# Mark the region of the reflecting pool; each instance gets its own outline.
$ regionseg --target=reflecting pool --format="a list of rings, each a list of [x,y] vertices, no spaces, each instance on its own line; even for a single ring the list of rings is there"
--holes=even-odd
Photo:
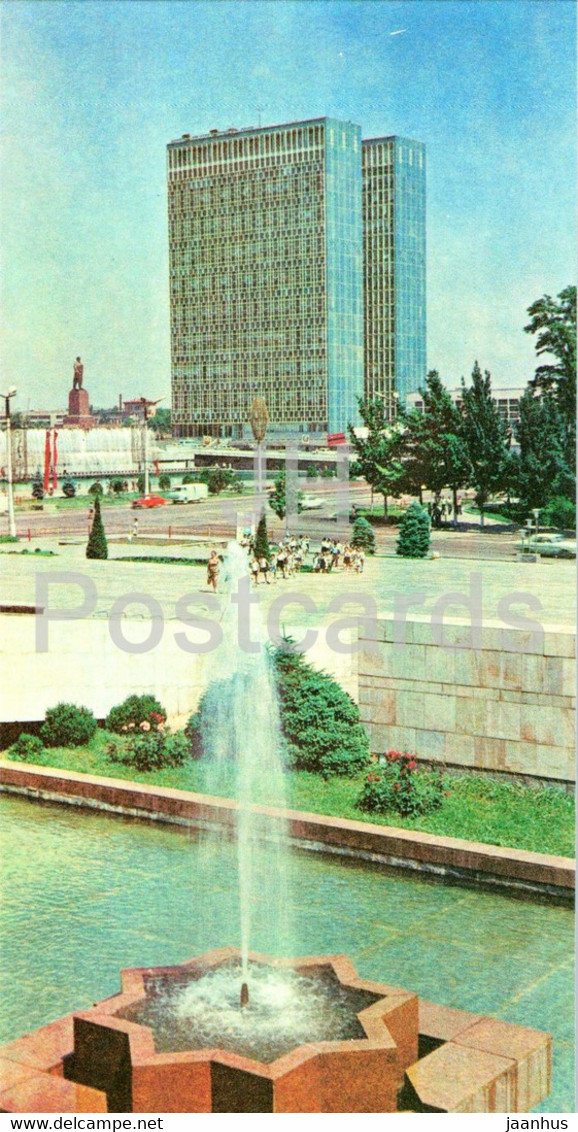
[[[1,991],[0,1041],[8,1040],[75,1009],[82,1009],[119,990],[120,967],[172,965],[212,948],[238,943],[237,865],[235,844],[223,838],[206,840],[186,828],[144,822],[4,795],[0,802],[2,817],[0,840],[4,876],[0,915]],[[540,1106],[543,1112],[573,1112],[573,914],[568,908],[444,883],[376,866],[299,850],[292,854],[294,902],[293,928],[298,954],[347,953],[362,977],[400,985],[438,1002],[549,1031],[555,1035],[553,1094]],[[256,927],[253,947],[264,952],[272,950],[272,926],[265,907]]]

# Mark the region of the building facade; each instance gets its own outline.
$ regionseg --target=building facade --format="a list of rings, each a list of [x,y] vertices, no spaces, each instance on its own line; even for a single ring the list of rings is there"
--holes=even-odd
[[[389,417],[394,419],[398,400],[402,401],[424,381],[426,374],[426,240],[425,147],[421,142],[399,137],[386,137],[362,141],[363,191],[364,259],[364,375],[366,399],[380,397],[385,402]]]
[[[425,278],[416,285],[412,275],[418,253],[423,253],[425,277],[424,146],[394,138],[362,144],[360,127],[350,122],[324,118],[276,126],[182,137],[168,145],[169,242],[173,429],[178,437],[207,435],[240,438],[247,430],[251,402],[256,395],[266,398],[271,421],[269,433],[316,436],[344,431],[358,421],[358,398],[379,393],[394,403],[394,393],[417,387],[425,378]],[[379,210],[382,222],[406,226],[393,243],[378,234]],[[372,156],[391,144],[394,168],[384,159],[380,166]],[[387,342],[394,331],[393,362]],[[419,334],[413,323],[415,319],[423,320]]]

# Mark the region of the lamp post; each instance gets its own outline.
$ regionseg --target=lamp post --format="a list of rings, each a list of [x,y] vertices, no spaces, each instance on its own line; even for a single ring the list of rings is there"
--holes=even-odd
[[[7,461],[8,506],[9,520],[9,533],[12,538],[16,538],[16,531],[13,494],[12,471],[11,434],[10,398],[16,395],[17,391],[16,387],[10,387],[7,393],[0,395],[4,399],[5,405],[6,429]]]

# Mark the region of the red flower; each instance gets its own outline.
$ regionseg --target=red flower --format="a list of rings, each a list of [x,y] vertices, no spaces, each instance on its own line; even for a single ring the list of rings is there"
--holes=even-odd
[[[400,789],[400,785],[399,783],[395,783],[394,785],[394,789],[398,790]]]
[[[445,790],[444,792],[445,796],[450,796],[450,792],[449,790]]]

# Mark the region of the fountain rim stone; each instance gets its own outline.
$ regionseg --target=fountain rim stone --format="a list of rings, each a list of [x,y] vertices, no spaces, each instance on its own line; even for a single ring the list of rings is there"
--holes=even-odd
[[[127,1035],[132,1065],[165,1064],[168,1060],[182,1064],[202,1060],[216,1061],[237,1069],[244,1069],[273,1081],[321,1052],[328,1054],[358,1050],[390,1052],[392,1062],[397,1060],[397,1044],[385,1021],[388,1014],[404,1003],[415,1005],[415,1038],[417,1043],[417,995],[399,987],[362,979],[347,956],[340,954],[327,956],[277,957],[251,951],[249,955],[250,962],[307,975],[322,967],[331,969],[342,986],[378,995],[378,1000],[356,1014],[366,1037],[300,1043],[287,1052],[267,1062],[214,1045],[178,1052],[157,1052],[152,1028],[146,1024],[119,1017],[118,1012],[143,1001],[146,996],[145,978],[166,975],[178,975],[197,968],[212,970],[242,956],[239,948],[230,946],[211,950],[177,965],[121,969],[121,993],[104,1000],[88,1010],[73,1013],[75,1039],[81,1023],[91,1023]]]

